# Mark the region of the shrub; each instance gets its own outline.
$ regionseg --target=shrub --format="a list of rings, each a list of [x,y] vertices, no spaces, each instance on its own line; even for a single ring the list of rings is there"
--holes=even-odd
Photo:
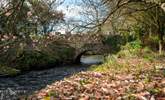
[[[155,53],[148,47],[144,47],[146,48],[143,48],[143,53],[142,57],[147,60],[152,61],[153,61],[154,57],[155,57]]]
[[[73,60],[73,58],[75,54],[75,49],[72,47],[66,44],[63,44],[54,42],[49,44],[48,44],[47,48],[43,48],[42,46],[41,50],[50,55],[52,55],[57,58],[58,61],[61,62],[67,62],[71,60]]]
[[[139,56],[140,52],[141,54],[142,44],[140,40],[135,40],[137,41],[129,42],[124,46],[120,47],[122,48],[120,52],[118,52],[117,56],[121,58],[122,57],[128,57]]]
[[[125,44],[125,42],[124,38],[120,35],[115,35],[113,36],[108,36],[104,41],[103,40],[104,44],[109,45],[111,49],[110,50],[111,53],[116,53],[120,51],[122,49],[120,47]]]
[[[15,59],[13,59],[7,62],[8,67],[10,64],[15,65],[12,67],[18,69],[22,71],[34,70],[43,69],[47,68],[54,67],[58,64],[61,63],[66,62],[73,57],[74,57],[74,49],[67,45],[55,43],[51,43],[46,46],[44,45],[38,45],[37,47],[28,49],[29,48],[24,48],[20,50],[19,53],[15,54],[16,51],[18,51],[15,47],[15,49],[13,48],[15,50],[12,54],[11,52],[11,57]]]
[[[106,59],[104,64],[103,62],[103,64],[98,66],[96,65],[97,66],[92,66],[90,69],[90,70],[100,72],[105,72],[110,71],[114,73],[117,73],[122,71],[126,71],[128,67],[128,65],[126,64],[119,64],[117,60],[118,60],[116,56],[114,55],[110,56],[110,54]]]
[[[20,70],[15,69],[10,67],[8,67],[4,65],[0,65],[0,75],[10,76],[14,76],[20,73]]]
[[[147,40],[143,41],[146,42],[143,44],[147,46],[150,47],[151,50],[157,52],[159,48],[159,37],[157,36],[150,36]],[[164,49],[165,46],[163,46],[163,48],[164,50],[165,48]]]
[[[56,63],[56,60],[58,60],[54,57],[45,53],[39,51],[33,50],[26,50],[21,53],[23,54],[20,54],[18,58],[17,58],[15,62],[17,70],[18,69],[25,70],[38,69],[42,69],[46,67],[51,66]]]

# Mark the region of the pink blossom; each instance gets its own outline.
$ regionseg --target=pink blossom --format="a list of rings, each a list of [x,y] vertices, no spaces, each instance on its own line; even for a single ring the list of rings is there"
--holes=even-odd
[[[32,16],[32,12],[30,11],[28,11],[27,14],[28,17]]]
[[[12,13],[8,12],[4,15],[6,16],[10,16],[11,14]]]

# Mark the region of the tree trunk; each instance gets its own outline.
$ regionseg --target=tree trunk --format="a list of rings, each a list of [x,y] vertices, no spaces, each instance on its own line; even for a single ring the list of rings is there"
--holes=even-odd
[[[152,28],[150,26],[149,33],[149,38],[153,37],[152,36]]]
[[[159,54],[161,55],[162,54],[163,44],[163,33],[160,33],[159,38]]]
[[[163,41],[159,40],[159,53],[161,56],[162,52],[162,42]]]

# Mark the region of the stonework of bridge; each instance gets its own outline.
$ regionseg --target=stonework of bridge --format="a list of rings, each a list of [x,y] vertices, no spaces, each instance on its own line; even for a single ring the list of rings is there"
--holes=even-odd
[[[106,49],[107,51],[107,46],[105,46],[102,42],[102,41],[104,37],[105,36],[103,36],[99,34],[74,34],[69,36],[67,35],[59,34],[61,35],[55,36],[53,37],[52,35],[51,38],[48,39],[50,39],[53,38],[51,39],[61,43],[66,44],[74,48],[75,50],[75,54],[74,59],[76,63],[80,63],[81,56],[82,56],[87,53],[96,54],[101,54],[105,53]]]
[[[101,54],[105,53],[106,49],[104,45],[101,43],[92,43],[88,44],[83,44],[85,45],[80,48],[76,49],[75,58],[74,56],[75,62],[76,63],[80,63],[80,60],[82,56],[88,53],[89,54]]]

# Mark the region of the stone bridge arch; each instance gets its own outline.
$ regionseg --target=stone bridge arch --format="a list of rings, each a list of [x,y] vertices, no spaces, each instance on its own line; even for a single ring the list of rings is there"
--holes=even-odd
[[[76,64],[80,64],[81,62],[81,57],[87,53],[88,52],[92,52],[94,54],[103,54],[103,50],[105,49],[104,45],[101,43],[91,43],[87,44],[83,44],[85,45],[83,46],[82,47],[77,49],[76,52],[74,59],[74,61]]]
[[[90,51],[93,51],[91,50],[85,50],[79,53],[75,56],[75,63],[77,64],[81,63],[81,57],[85,54]]]

